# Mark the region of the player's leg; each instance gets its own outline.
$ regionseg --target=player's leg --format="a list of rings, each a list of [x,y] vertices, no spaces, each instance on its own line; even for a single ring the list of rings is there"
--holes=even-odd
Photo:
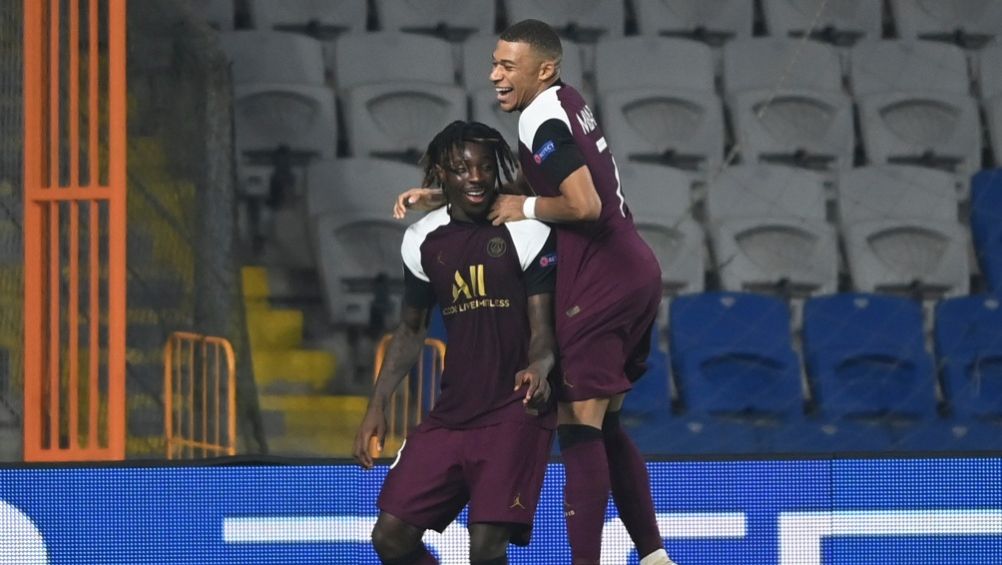
[[[423,534],[425,530],[412,525],[386,512],[381,512],[371,535],[373,546],[382,563],[388,565],[433,565],[439,563],[427,550],[422,541]]]
[[[509,540],[515,533],[512,524],[492,523],[475,523],[469,525],[470,543],[470,565],[507,565],[507,549]]]
[[[602,424],[609,401],[606,397],[567,402],[561,402],[558,406],[558,440],[565,470],[564,505],[565,520],[574,564],[598,564],[600,559],[602,531],[610,490],[610,473],[603,439]]]

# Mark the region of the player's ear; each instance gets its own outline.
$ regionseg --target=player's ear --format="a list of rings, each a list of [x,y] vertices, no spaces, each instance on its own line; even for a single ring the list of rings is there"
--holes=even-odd
[[[442,166],[437,163],[434,167],[436,177],[441,185],[444,185],[445,183],[446,172]]]
[[[543,60],[540,65],[539,70],[539,78],[541,82],[547,82],[553,79],[556,76],[557,68],[555,60]]]

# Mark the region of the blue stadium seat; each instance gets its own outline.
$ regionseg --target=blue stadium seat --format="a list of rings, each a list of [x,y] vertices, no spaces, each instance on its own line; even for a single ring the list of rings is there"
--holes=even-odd
[[[1002,169],[983,170],[974,176],[971,185],[971,227],[975,248],[982,271],[985,276],[990,290],[996,293],[1002,293]]]
[[[656,323],[651,333],[650,346],[650,353],[647,359],[647,370],[641,379],[634,383],[633,389],[626,396],[623,407],[623,415],[629,415],[643,416],[659,412],[667,412],[670,408],[669,359],[668,352],[661,346],[662,330]]]
[[[815,386],[820,407],[826,416],[836,419],[840,418],[889,421],[897,419],[922,420],[934,414],[935,404],[932,362],[924,346],[922,310],[918,304],[902,298],[869,294],[846,293],[810,299],[805,305],[803,333],[806,366]]]
[[[955,298],[942,301],[936,309],[935,346],[948,400],[954,415],[961,419],[1002,419],[1002,303],[1002,298],[996,295],[980,295]]]
[[[791,345],[789,308],[780,300],[770,296],[736,292],[714,292],[677,297],[672,301],[670,312],[671,352],[673,370],[679,382],[688,411],[734,417],[738,416],[791,418],[801,414],[802,400],[799,376],[799,363]]]

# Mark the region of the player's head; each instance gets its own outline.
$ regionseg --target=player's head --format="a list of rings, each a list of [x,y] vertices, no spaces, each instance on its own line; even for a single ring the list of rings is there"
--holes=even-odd
[[[438,186],[442,188],[451,213],[457,219],[471,221],[484,221],[501,187],[502,181],[512,182],[516,165],[511,149],[497,130],[478,122],[454,121],[439,133],[430,143],[422,160],[425,173],[424,186]]]
[[[559,37],[551,27],[542,21],[529,19],[518,22],[509,27],[501,34],[493,55],[490,79],[495,86],[500,107],[505,112],[519,111],[528,106],[538,93],[546,89],[559,78],[559,71],[562,54],[562,47]]]

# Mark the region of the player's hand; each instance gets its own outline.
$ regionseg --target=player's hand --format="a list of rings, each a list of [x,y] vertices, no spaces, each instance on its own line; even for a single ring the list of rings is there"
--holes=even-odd
[[[441,206],[444,202],[443,194],[441,189],[429,188],[412,188],[400,194],[397,198],[393,208],[393,217],[396,219],[403,219],[408,210],[425,211],[433,210]]]
[[[500,225],[507,222],[517,221],[525,219],[523,212],[523,205],[527,197],[519,195],[508,195],[500,194],[497,198],[488,216],[494,225]]]
[[[387,427],[386,417],[382,409],[370,405],[355,438],[353,456],[364,469],[371,469],[373,465],[373,457],[369,447],[375,439],[377,456],[382,451]]]
[[[551,389],[548,381],[544,373],[531,366],[519,372],[515,375],[515,385],[514,390],[519,391],[524,385],[527,389],[523,399],[523,403],[527,411],[538,413],[538,411],[546,407],[548,401],[551,393]]]

